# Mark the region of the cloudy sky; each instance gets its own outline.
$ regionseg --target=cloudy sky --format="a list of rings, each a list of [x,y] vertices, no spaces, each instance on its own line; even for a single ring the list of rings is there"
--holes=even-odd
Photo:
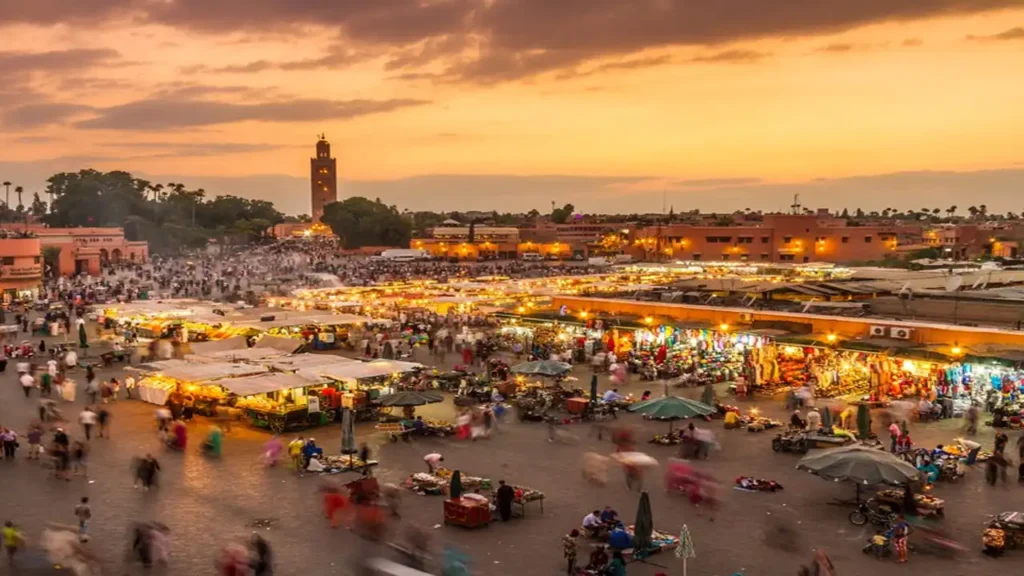
[[[308,212],[308,162],[317,133],[326,132],[339,160],[341,194],[377,197],[410,209],[491,209],[521,211],[569,202],[585,212],[660,211],[664,201],[678,210],[784,209],[798,192],[805,207],[917,208],[986,204],[992,212],[1024,209],[1024,0],[223,0],[1,0],[0,16],[0,178],[35,192],[54,171],[86,168],[127,170],[161,182],[179,181],[211,191],[273,200],[288,213]]]

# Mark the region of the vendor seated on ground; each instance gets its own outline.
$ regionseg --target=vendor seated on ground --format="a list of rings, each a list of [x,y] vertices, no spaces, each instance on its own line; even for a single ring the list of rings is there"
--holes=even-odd
[[[607,505],[600,513],[600,520],[610,528],[618,523],[618,515],[616,511]]]
[[[623,397],[618,393],[617,388],[608,391],[604,393],[602,397],[602,401],[606,403],[618,402],[623,400]]]
[[[649,400],[651,397],[651,391],[649,390],[645,390],[642,394],[641,399],[639,400],[644,401]]]
[[[806,423],[801,417],[799,410],[795,410],[791,418],[791,428],[798,429],[803,429],[806,427]]]
[[[309,460],[309,462],[306,467],[307,471],[315,473],[323,472],[327,468],[321,461],[320,455],[314,454]]]
[[[918,413],[920,421],[925,421],[933,419],[938,419],[942,411],[942,405],[934,404],[927,399],[927,397],[922,397],[918,404]]]
[[[618,523],[610,533],[609,531],[608,542],[609,548],[619,551],[629,549],[633,547],[633,542],[632,538],[622,523]]]
[[[725,429],[733,429],[739,427],[739,414],[734,411],[727,411],[724,417],[724,425]]]
[[[600,538],[607,534],[609,527],[601,520],[600,511],[595,509],[593,512],[584,517],[581,525],[585,535],[591,538]]]

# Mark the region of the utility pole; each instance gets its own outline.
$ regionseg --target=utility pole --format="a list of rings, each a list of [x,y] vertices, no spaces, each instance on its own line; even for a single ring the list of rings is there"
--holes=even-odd
[[[800,214],[802,207],[799,200],[800,196],[799,194],[794,194],[794,198],[793,203],[791,206],[792,212],[794,214]]]

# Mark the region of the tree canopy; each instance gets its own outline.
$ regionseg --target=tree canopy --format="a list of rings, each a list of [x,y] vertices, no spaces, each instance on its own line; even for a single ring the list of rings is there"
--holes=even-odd
[[[102,172],[90,169],[72,173],[59,173],[49,178],[46,192],[52,199],[49,212],[45,211],[45,203],[36,195],[28,211],[49,225],[57,227],[98,226],[124,227],[126,239],[148,241],[153,252],[171,252],[204,246],[210,238],[250,240],[263,237],[271,226],[281,222],[284,217],[270,202],[230,196],[219,196],[209,200],[204,189],[190,189],[181,183],[155,184],[122,171]]]
[[[329,226],[345,248],[358,248],[366,246],[407,246],[411,237],[412,224],[400,214],[396,207],[386,205],[378,199],[373,201],[363,197],[352,197],[340,202],[329,203],[325,206],[322,218],[323,223]]]

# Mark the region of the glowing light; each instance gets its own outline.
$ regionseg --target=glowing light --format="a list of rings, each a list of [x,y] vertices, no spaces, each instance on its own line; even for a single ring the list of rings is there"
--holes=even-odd
[[[650,325],[652,324],[654,320],[652,317],[649,316],[645,318],[644,321],[646,324]]]
[[[579,314],[580,318],[586,319],[588,316],[588,312],[586,311],[581,311]]]
[[[719,326],[719,329],[724,332],[724,331],[728,331],[730,327],[729,324],[725,323],[721,323]]]
[[[951,350],[952,354],[954,355],[958,355],[962,354],[962,349],[958,346],[953,346]]]
[[[523,306],[519,306],[517,309],[517,312],[521,314],[525,312],[526,310],[527,309]]]
[[[836,334],[832,333],[831,333],[826,336],[826,340],[830,343],[832,343],[836,342],[837,338]]]

